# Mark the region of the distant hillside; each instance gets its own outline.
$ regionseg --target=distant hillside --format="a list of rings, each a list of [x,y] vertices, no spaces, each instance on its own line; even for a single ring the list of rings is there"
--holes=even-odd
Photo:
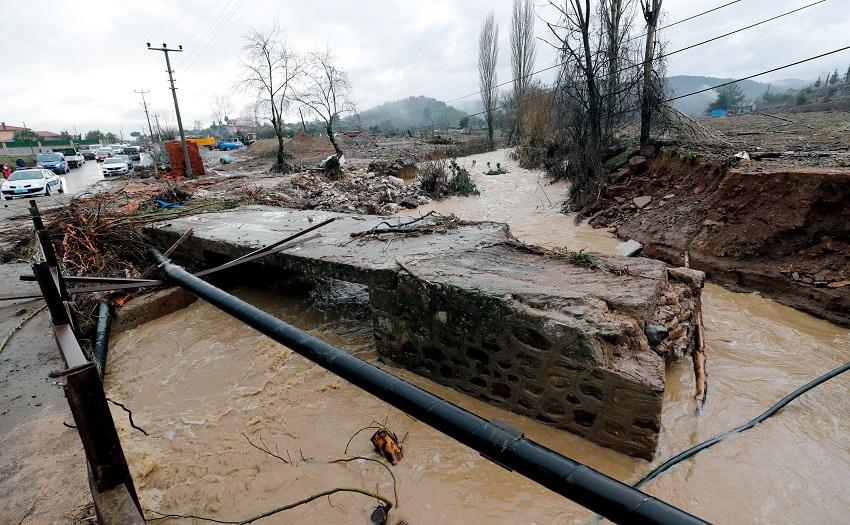
[[[680,75],[667,78],[667,84],[673,96],[677,96],[724,83],[734,79],[700,76],[691,76]],[[698,94],[674,101],[675,107],[684,113],[691,115],[702,115],[709,104],[715,100],[716,94],[712,91]],[[759,97],[767,91],[768,84],[750,80],[746,80],[738,83],[749,101]]]
[[[401,130],[417,127],[432,125],[442,128],[458,126],[458,122],[466,113],[435,99],[422,96],[416,96],[392,102],[388,102],[366,110],[359,114],[361,128],[366,129],[377,125],[383,130],[394,128]],[[356,126],[356,120],[353,116],[343,120],[343,126]]]

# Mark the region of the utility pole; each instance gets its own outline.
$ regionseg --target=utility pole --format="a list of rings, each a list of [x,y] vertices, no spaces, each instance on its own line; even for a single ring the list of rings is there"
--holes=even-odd
[[[143,102],[143,106],[149,130],[149,136],[151,143],[151,147],[150,151],[154,161],[154,171],[160,165],[156,148],[160,141],[158,136],[154,143],[154,135],[151,124],[148,108],[146,104],[145,94],[151,92],[148,90],[135,90],[133,91],[141,95]]]
[[[142,98],[143,102],[143,106],[147,121],[149,129],[150,139],[152,142],[154,139],[154,135],[151,124],[148,108],[146,104],[145,94],[149,93],[149,90],[134,90],[134,92],[140,94]]]
[[[193,177],[192,169],[188,153],[188,149],[176,94],[176,89],[174,85],[173,72],[170,63],[169,52],[182,52],[182,45],[178,45],[178,49],[169,49],[164,42],[161,48],[151,48],[150,42],[146,44],[149,50],[164,52],[166,62],[167,72],[169,76],[170,88],[172,92],[176,115],[178,127],[181,139],[181,146],[184,160],[186,175],[189,179]]]

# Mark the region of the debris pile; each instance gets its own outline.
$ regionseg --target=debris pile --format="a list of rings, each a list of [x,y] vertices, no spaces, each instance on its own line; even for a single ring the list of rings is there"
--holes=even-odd
[[[376,175],[360,170],[346,172],[338,179],[332,179],[319,172],[309,172],[294,174],[289,180],[269,189],[253,187],[243,189],[244,196],[256,203],[302,209],[317,209],[341,212],[351,212],[365,214],[392,215],[403,208],[411,209],[430,202],[430,198],[421,191],[418,185],[405,183],[402,179],[388,175]]]

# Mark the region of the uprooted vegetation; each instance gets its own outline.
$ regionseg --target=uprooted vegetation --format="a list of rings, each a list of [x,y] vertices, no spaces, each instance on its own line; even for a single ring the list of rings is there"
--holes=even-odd
[[[454,195],[465,196],[480,194],[469,171],[457,163],[456,158],[452,158],[447,161],[443,159],[426,162],[419,168],[420,174],[420,186],[424,192],[434,198],[439,199]]]

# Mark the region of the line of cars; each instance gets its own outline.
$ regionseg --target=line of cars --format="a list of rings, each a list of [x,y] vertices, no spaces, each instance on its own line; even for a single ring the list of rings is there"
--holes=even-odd
[[[63,148],[54,148],[53,151],[39,153],[36,158],[36,168],[20,168],[13,172],[0,186],[0,192],[5,200],[11,200],[16,197],[49,196],[53,192],[64,193],[64,183],[58,175],[70,173],[70,169],[83,166],[87,160],[95,160],[102,163],[102,172],[105,177],[126,174],[134,169],[133,161],[141,160],[141,150],[138,146],[120,145],[89,147],[80,151],[73,147]]]
[[[110,146],[101,146],[94,148],[90,148],[83,151],[84,156],[89,156],[98,163],[102,163],[101,168],[104,177],[127,174],[134,169],[133,161],[141,161],[141,148],[137,146],[123,145],[112,145]]]

